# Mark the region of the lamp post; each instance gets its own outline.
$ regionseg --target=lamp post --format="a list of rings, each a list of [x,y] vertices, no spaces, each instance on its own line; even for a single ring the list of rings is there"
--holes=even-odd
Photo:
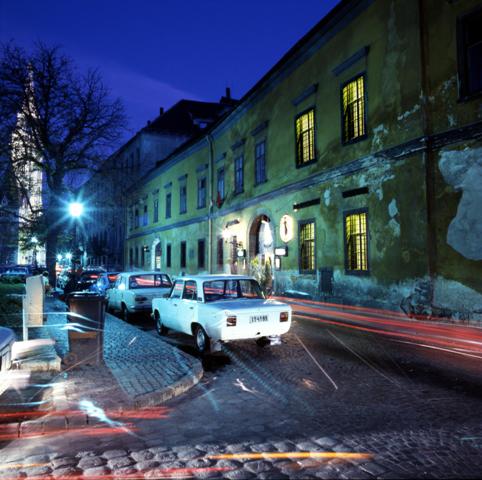
[[[81,249],[79,247],[77,244],[77,225],[76,220],[81,218],[84,213],[84,204],[78,201],[68,203],[68,209],[69,215],[73,218],[74,222],[74,233],[73,237],[74,247],[74,254]],[[80,265],[82,265],[81,259],[79,258]]]

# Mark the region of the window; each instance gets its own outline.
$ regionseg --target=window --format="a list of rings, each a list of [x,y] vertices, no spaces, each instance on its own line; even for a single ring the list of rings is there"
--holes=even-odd
[[[180,187],[180,214],[186,213],[187,209],[187,188],[186,183],[183,183]]]
[[[314,221],[307,221],[299,224],[299,251],[300,273],[315,273],[315,225]]]
[[[166,266],[167,268],[171,268],[171,244],[167,244],[166,249]]]
[[[203,239],[199,239],[198,242],[198,268],[200,269],[204,269],[205,267],[205,240]]]
[[[465,98],[482,92],[482,9],[480,9],[459,19],[457,26],[458,54],[458,64],[460,87],[460,97]]]
[[[176,280],[172,289],[171,293],[170,298],[181,298],[181,297],[183,290],[183,284],[184,282],[180,280]]]
[[[138,267],[139,265],[139,250],[137,246],[135,248],[135,266]]]
[[[142,246],[141,249],[141,267],[144,267],[145,262],[145,258],[146,246]]]
[[[171,218],[171,207],[172,199],[172,195],[170,192],[166,194],[166,207],[165,205],[166,210],[165,211],[165,215],[166,219]]]
[[[347,272],[356,273],[364,273],[368,272],[368,257],[367,212],[365,209],[364,211],[354,211],[345,214],[345,220],[344,224],[345,234],[345,267]]]
[[[296,161],[298,167],[315,161],[315,143],[314,120],[314,109],[310,109],[310,110],[300,115],[296,119]]]
[[[225,198],[225,191],[224,172],[224,167],[217,170],[217,204],[218,208],[221,206]]]
[[[342,89],[343,123],[343,143],[347,143],[364,137],[366,132],[365,85],[365,76],[361,75],[345,84]]]
[[[219,269],[222,269],[224,260],[224,256],[223,247],[224,241],[222,237],[219,237],[217,241],[217,264]]]
[[[188,300],[197,300],[197,289],[196,282],[194,281],[186,281],[185,283],[184,290],[182,298]]]
[[[143,209],[143,223],[142,221],[143,226],[147,226],[148,224],[148,208],[147,203],[146,203],[145,202]],[[147,199],[146,201],[147,202]]]
[[[129,250],[129,265],[132,266],[133,266],[134,258],[133,252],[133,248],[131,247]]]
[[[180,244],[180,267],[182,268],[186,268],[186,242],[184,241],[183,240]]]
[[[161,274],[144,274],[140,275],[133,275],[129,277],[129,289],[154,288],[170,288],[172,285],[167,275]]]
[[[255,183],[258,184],[262,183],[266,181],[266,167],[265,150],[265,146],[266,142],[264,140],[256,144],[255,149]]]
[[[153,201],[153,223],[154,223],[158,222],[159,218],[159,199],[157,198],[156,197]]]
[[[234,172],[235,176],[234,193],[237,194],[242,193],[244,188],[244,156],[240,154],[235,160],[235,170]]]
[[[199,179],[198,180],[198,192],[197,207],[200,208],[204,208],[206,205],[206,178],[204,177]]]
[[[139,211],[137,207],[135,210],[135,225],[134,223],[135,228],[138,228],[140,226],[139,221]]]

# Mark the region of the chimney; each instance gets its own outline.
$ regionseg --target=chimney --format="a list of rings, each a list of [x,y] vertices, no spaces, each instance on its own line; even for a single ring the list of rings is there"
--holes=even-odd
[[[164,112],[164,107],[161,106],[159,110],[159,115],[162,116]]]
[[[226,87],[226,91],[225,95],[226,99],[229,99],[227,100],[231,99],[231,92],[230,87]]]

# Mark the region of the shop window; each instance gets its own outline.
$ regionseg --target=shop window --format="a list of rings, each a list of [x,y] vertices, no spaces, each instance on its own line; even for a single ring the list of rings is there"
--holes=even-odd
[[[356,78],[346,83],[342,88],[343,125],[343,143],[347,143],[366,137],[366,109],[365,86],[365,76],[361,75]]]
[[[186,268],[186,242],[184,241],[183,240],[180,244],[180,268]]]
[[[300,222],[299,229],[299,265],[300,273],[315,273],[315,222],[311,220],[308,221]]]
[[[224,241],[222,237],[219,237],[217,241],[217,261],[218,269],[222,270],[224,261],[224,253],[223,249],[224,245]]]
[[[203,239],[199,239],[198,242],[198,268],[200,269],[204,269],[205,267],[205,240]]]
[[[234,173],[235,173],[234,193],[237,194],[242,193],[244,189],[244,156],[240,154],[235,160],[235,169]]]
[[[296,118],[296,163],[298,167],[315,161],[315,128],[314,126],[315,112],[313,108],[300,115]]]
[[[345,213],[345,220],[344,224],[345,234],[345,267],[347,272],[352,273],[368,273],[368,237],[367,214],[367,210],[360,210],[351,212]]]
[[[458,19],[457,28],[458,54],[458,64],[460,93],[461,98],[465,98],[482,93],[482,7],[477,10]]]
[[[266,182],[267,178],[266,177],[266,154],[265,156],[266,148],[266,143],[264,140],[256,144],[255,149],[255,183],[258,184]]]

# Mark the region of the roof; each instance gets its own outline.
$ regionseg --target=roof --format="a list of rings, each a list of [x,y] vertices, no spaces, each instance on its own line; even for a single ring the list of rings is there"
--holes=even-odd
[[[189,100],[183,99],[178,102],[168,110],[162,113],[145,127],[140,131],[149,132],[163,133],[167,132],[182,135],[191,136],[201,132],[207,126],[215,122],[226,110],[231,109],[226,104],[220,103]],[[206,124],[203,129],[202,123]]]
[[[177,280],[196,280],[204,281],[227,280],[254,280],[254,277],[245,275],[225,274],[207,274],[205,275],[186,275],[181,277],[177,277],[176,281]]]

